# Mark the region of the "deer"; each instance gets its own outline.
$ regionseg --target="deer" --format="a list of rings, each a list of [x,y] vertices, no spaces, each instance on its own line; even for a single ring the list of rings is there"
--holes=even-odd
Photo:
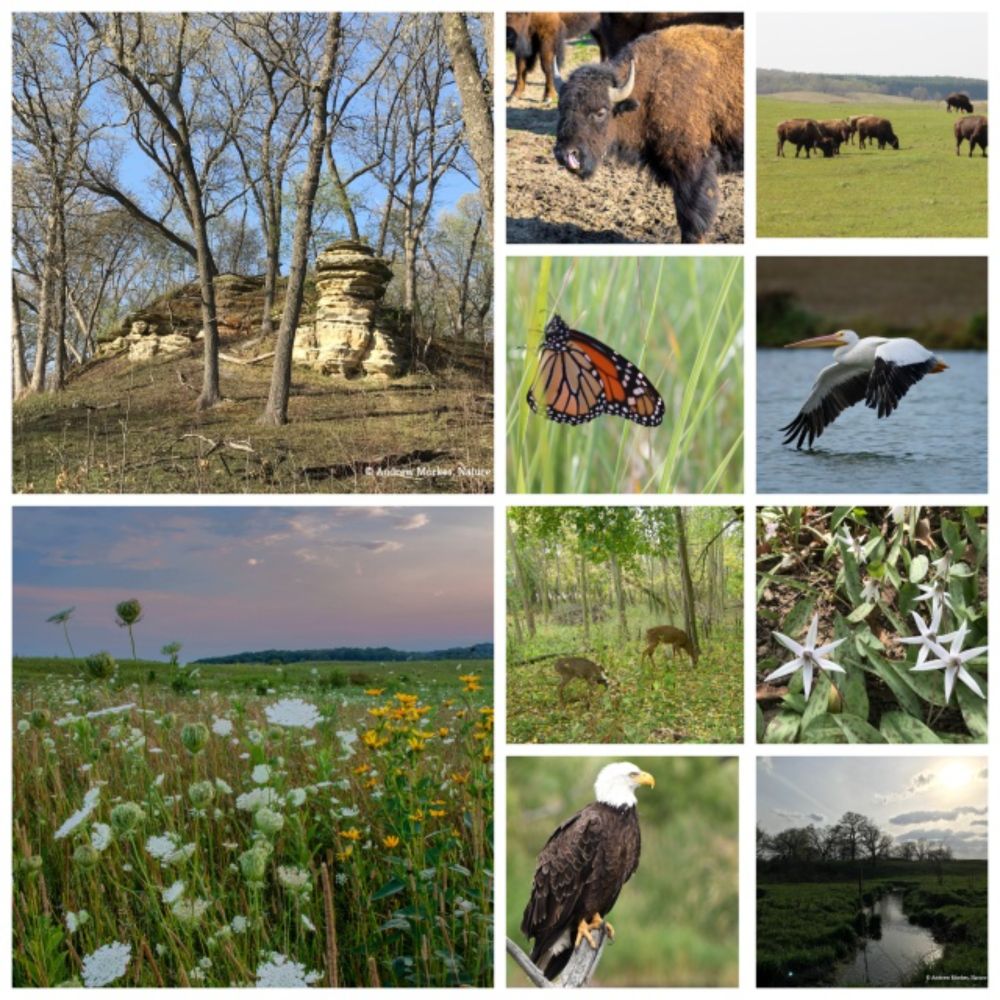
[[[646,639],[647,645],[641,656],[641,660],[649,656],[651,666],[654,662],[653,655],[658,646],[662,644],[671,647],[672,655],[676,656],[678,647],[686,652],[691,660],[692,665],[696,665],[697,657],[692,644],[687,634],[683,631],[672,626],[658,626],[646,630]]]
[[[580,657],[561,657],[555,661],[554,668],[560,677],[559,692],[560,703],[565,704],[565,687],[572,680],[578,678],[586,681],[588,685],[588,703],[594,687],[599,684],[608,689],[609,679],[600,665],[588,659]]]

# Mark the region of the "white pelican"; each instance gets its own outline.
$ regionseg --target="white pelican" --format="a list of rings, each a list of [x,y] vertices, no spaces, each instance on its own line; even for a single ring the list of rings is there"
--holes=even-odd
[[[915,340],[908,338],[889,339],[880,337],[860,338],[853,330],[842,330],[830,335],[815,337],[786,345],[790,348],[835,347],[833,363],[822,370],[813,385],[809,396],[793,421],[780,430],[787,433],[783,444],[795,442],[798,449],[807,441],[809,446],[843,410],[861,401],[876,411],[879,418],[890,415],[911,386],[928,374],[941,372],[949,367]]]

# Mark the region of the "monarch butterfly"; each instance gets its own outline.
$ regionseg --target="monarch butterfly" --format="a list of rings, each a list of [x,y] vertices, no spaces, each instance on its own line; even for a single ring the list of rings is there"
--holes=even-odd
[[[538,375],[535,379],[549,419],[563,423],[582,424],[606,413],[620,416],[645,426],[657,426],[662,422],[665,408],[662,398],[644,374],[630,361],[589,335],[569,328],[559,315],[554,315],[546,327]],[[534,386],[527,393],[527,402],[536,413],[538,409]]]

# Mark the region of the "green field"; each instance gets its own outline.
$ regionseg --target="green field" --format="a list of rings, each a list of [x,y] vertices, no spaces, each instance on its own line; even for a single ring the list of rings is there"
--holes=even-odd
[[[953,125],[957,115],[945,113],[941,102],[881,102],[878,98],[863,102],[806,102],[763,97],[757,103],[757,234],[763,237],[985,237],[987,233],[987,161],[978,152],[970,160],[966,142],[962,155],[956,158]],[[785,145],[785,158],[776,157],[776,124],[789,118],[837,118],[873,113],[890,119],[901,144],[899,150],[843,146],[840,156],[827,159],[816,153],[807,162],[804,153],[796,160],[794,146]],[[976,102],[976,113],[987,113],[986,103]]]
[[[758,868],[757,909],[757,986],[829,985],[838,963],[852,955],[857,947],[858,882],[856,865],[844,862],[835,866],[844,869],[844,875],[827,881],[777,881],[774,873]],[[926,862],[885,861],[863,881],[865,906],[890,889],[903,890],[905,913],[911,922],[929,928],[938,942],[944,944],[944,956],[916,976],[922,984],[926,975],[987,976],[987,863],[979,861],[952,861],[943,863],[941,872]],[[984,987],[985,978],[970,984]]]

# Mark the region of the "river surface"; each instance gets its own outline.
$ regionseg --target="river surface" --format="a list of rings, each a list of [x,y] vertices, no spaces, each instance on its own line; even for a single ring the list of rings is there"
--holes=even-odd
[[[925,378],[911,388],[894,413],[881,420],[862,402],[844,411],[814,443],[812,451],[782,444],[780,428],[794,419],[820,370],[832,361],[832,351],[757,350],[757,489],[765,493],[985,493],[987,489],[987,354],[983,352],[949,352],[944,358],[950,369]]]
[[[934,961],[941,956],[943,949],[933,938],[929,931],[909,922],[903,910],[903,894],[891,891],[879,899],[868,912],[881,916],[881,938],[867,940],[852,959],[838,970],[835,981],[836,986],[899,986],[907,982],[921,964]]]

